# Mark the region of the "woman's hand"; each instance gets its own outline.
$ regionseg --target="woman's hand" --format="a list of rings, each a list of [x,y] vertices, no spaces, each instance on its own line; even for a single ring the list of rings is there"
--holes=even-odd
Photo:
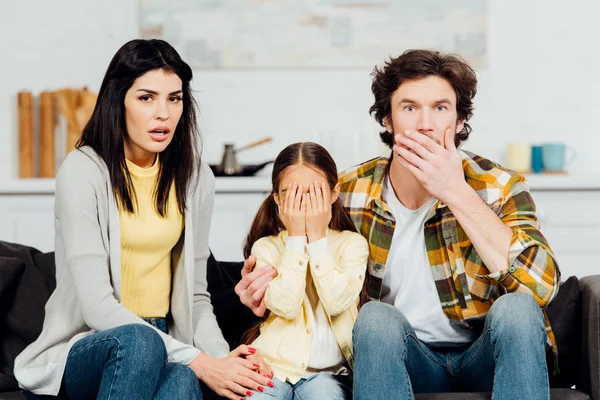
[[[289,185],[286,192],[282,198],[282,203],[280,207],[280,218],[285,227],[288,232],[288,236],[306,236],[306,224],[305,220],[306,210],[306,204],[302,201],[303,187],[296,182]]]
[[[217,394],[223,397],[233,400],[238,400],[242,397],[251,395],[251,390],[263,392],[265,386],[272,387],[273,383],[267,378],[258,373],[260,366],[242,357],[255,354],[256,350],[244,345],[242,345],[232,351],[228,357],[224,358],[215,358],[203,353],[199,354],[188,366],[194,371],[197,377],[205,383]]]
[[[259,365],[258,373],[268,378],[273,378],[274,374],[271,368],[262,358],[257,351],[255,354],[250,355],[246,356],[246,359],[252,362],[254,366]]]
[[[309,193],[304,195],[302,203],[306,205],[306,233],[309,243],[317,241],[325,237],[327,228],[332,218],[331,193],[328,185],[324,183],[315,182],[309,186]]]

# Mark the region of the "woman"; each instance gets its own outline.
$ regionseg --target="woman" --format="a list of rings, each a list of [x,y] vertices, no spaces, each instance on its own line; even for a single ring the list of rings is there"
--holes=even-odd
[[[76,149],[65,160],[56,178],[55,216],[57,288],[47,303],[43,329],[40,337],[20,354],[15,363],[15,375],[26,394],[59,396],[71,399],[95,398],[160,399],[202,399],[198,378],[221,396],[234,400],[273,383],[258,373],[258,364],[245,358],[255,353],[254,349],[243,345],[230,353],[214,316],[207,289],[206,265],[209,254],[208,238],[214,195],[214,177],[206,164],[202,164],[197,150],[195,104],[190,88],[192,71],[168,43],[158,40],[133,40],[121,47],[112,59],[102,83],[94,112],[83,132]]]

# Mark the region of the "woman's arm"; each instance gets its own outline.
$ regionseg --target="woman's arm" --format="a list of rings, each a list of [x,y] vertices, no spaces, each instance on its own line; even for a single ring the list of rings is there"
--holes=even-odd
[[[210,252],[208,240],[213,209],[214,200],[215,180],[214,176],[208,164],[201,164],[198,186],[194,195],[195,203],[194,214],[194,254],[195,274],[193,308],[194,343],[196,347],[214,357],[227,357],[229,353],[229,345],[225,340],[219,327],[210,300],[210,295],[207,288],[207,262]]]
[[[331,316],[336,316],[340,314],[353,304],[359,297],[364,281],[369,253],[368,244],[365,238],[356,233],[343,232],[342,234],[347,236],[339,250],[340,256],[336,258],[327,237],[307,245],[310,258],[309,264],[314,283],[321,302],[327,313]]]
[[[86,325],[97,332],[132,323],[151,325],[123,306],[115,297],[110,275],[110,263],[109,242],[104,240],[109,234],[102,235],[100,220],[109,218],[108,202],[112,200],[112,193],[107,194],[106,179],[94,161],[82,152],[76,151],[70,154],[63,164],[56,178],[55,219],[57,256],[62,252],[65,259],[57,258],[57,262],[64,261],[73,279],[79,307]],[[161,336],[168,351],[170,360],[185,363],[191,362],[200,352],[193,347],[186,345],[155,329]]]

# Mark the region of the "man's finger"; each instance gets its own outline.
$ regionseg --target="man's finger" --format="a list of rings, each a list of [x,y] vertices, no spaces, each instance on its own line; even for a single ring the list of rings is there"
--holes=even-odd
[[[444,137],[445,145],[446,149],[452,152],[456,152],[456,150],[457,150],[455,145],[454,138],[455,135],[452,135],[452,130],[451,128],[447,128],[445,132]]]
[[[442,143],[438,143],[437,141],[430,137],[425,134],[413,131],[406,131],[405,134],[406,137],[411,139],[422,145],[425,149],[434,154],[438,154],[442,153],[444,148]]]
[[[242,279],[236,284],[235,288],[235,292],[240,295],[247,290],[252,283],[265,274],[269,273],[268,267],[256,269],[251,272],[247,273],[242,273]]]
[[[259,317],[263,317],[265,315],[266,309],[267,308],[264,299],[263,299],[259,307],[255,309],[253,309],[253,313],[257,316]]]
[[[423,160],[422,158],[408,150],[402,147],[394,146],[394,151],[396,151],[399,156],[406,161],[420,170],[424,171],[427,167],[429,165],[427,161]]]
[[[418,142],[412,138],[408,137],[404,135],[396,135],[396,142],[397,146],[411,150],[412,150],[421,158],[428,161],[435,155]]]
[[[242,278],[252,272],[256,263],[256,257],[252,255],[250,255],[244,262],[243,267],[241,273]]]
[[[402,166],[410,172],[421,182],[423,182],[424,177],[423,176],[423,172],[413,165],[407,161],[401,156],[398,159],[398,160]]]
[[[274,279],[277,275],[277,271],[271,266],[267,266],[267,267],[259,269],[264,273],[254,279],[247,289],[248,294],[251,296],[256,292],[266,283],[268,283]]]
[[[255,302],[262,302],[264,298],[266,291],[269,287],[270,281],[266,281],[252,296],[252,297]]]

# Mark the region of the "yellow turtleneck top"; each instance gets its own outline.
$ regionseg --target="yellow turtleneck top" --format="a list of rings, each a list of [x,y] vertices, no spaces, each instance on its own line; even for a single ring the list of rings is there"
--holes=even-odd
[[[122,305],[143,318],[164,317],[168,314],[170,307],[171,281],[171,251],[180,238],[183,230],[184,221],[177,204],[174,184],[170,191],[166,216],[161,218],[155,206],[154,192],[159,170],[158,156],[154,165],[148,168],[142,168],[126,159],[127,166],[131,177],[137,200],[134,204],[134,213],[119,209],[121,242]]]

